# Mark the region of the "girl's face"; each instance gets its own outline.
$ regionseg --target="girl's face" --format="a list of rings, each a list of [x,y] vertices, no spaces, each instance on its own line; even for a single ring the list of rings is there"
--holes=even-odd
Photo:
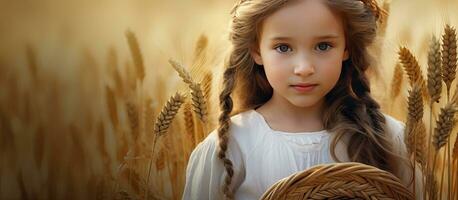
[[[348,53],[345,47],[345,41],[343,24],[339,16],[331,11],[324,3],[323,0],[299,0],[288,4],[272,14],[263,21],[260,34],[259,49],[254,48],[251,53],[256,63],[263,66],[268,80],[273,89],[273,98],[287,100],[282,102],[288,102],[299,107],[308,107],[316,104],[322,101],[324,97],[335,85],[339,78],[342,66],[342,62],[348,58]]]

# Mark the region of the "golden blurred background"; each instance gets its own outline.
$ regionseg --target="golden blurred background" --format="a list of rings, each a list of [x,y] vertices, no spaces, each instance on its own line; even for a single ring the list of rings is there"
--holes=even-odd
[[[74,1],[70,0],[0,0],[0,199],[85,199],[89,198],[106,199],[120,198],[139,199],[180,199],[184,184],[186,164],[191,151],[215,126],[215,120],[218,115],[217,100],[224,60],[230,47],[228,40],[229,19],[234,0],[129,0]],[[401,89],[399,94],[393,95],[391,91],[394,68],[398,60],[398,51],[401,46],[408,47],[418,59],[425,77],[429,42],[433,34],[439,39],[446,24],[456,27],[458,23],[458,0],[392,0],[382,2],[389,10],[389,16],[386,26],[373,48],[379,62],[376,69],[378,76],[371,75],[373,94],[381,104],[384,112],[405,122],[407,109],[408,82],[406,76],[399,85]],[[201,83],[207,108],[207,121],[202,121],[192,110],[189,94],[166,134],[159,135],[154,132],[156,120],[168,99],[178,91],[184,94],[189,93],[186,85],[168,62],[169,58],[178,61],[188,70],[195,81]],[[454,142],[457,135],[454,131],[450,139]],[[429,115],[425,115],[425,122],[429,121]]]

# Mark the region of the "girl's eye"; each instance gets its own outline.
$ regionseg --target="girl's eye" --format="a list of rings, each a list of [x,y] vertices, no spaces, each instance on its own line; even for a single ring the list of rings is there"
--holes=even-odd
[[[332,46],[327,43],[321,43],[316,46],[319,51],[324,51],[329,50],[327,49],[331,47]]]
[[[280,52],[281,53],[285,53],[289,51],[287,50],[291,49],[286,45],[281,45],[277,47],[276,46],[276,50]]]

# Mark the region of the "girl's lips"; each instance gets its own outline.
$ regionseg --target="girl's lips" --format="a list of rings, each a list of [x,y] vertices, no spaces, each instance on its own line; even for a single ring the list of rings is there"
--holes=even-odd
[[[305,85],[291,85],[291,87],[293,87],[296,91],[301,92],[308,92],[313,90],[317,85],[318,84],[309,84]]]

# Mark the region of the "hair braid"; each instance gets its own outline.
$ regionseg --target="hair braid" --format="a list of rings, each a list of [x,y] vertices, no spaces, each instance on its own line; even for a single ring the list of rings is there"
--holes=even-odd
[[[235,82],[235,76],[236,68],[231,66],[225,70],[223,77],[223,82],[224,88],[219,97],[220,101],[220,105],[222,112],[219,117],[219,122],[218,133],[219,141],[218,145],[219,147],[217,152],[218,156],[222,161],[226,170],[227,174],[224,180],[223,191],[225,198],[229,199],[233,199],[233,193],[230,187],[234,173],[232,161],[226,157],[226,153],[228,146],[229,138],[228,136],[230,124],[230,114],[233,108],[233,102],[231,96],[230,96],[234,88]]]
[[[325,112],[328,114],[325,118],[325,126],[338,133],[337,137],[333,140],[331,147],[331,156],[337,160],[335,152],[335,145],[340,138],[345,134],[352,134],[348,146],[353,148],[347,149],[350,160],[354,162],[358,162],[368,164],[394,173],[398,170],[396,164],[390,161],[395,155],[393,152],[393,147],[385,129],[385,118],[380,110],[380,106],[373,98],[370,94],[370,88],[369,81],[364,72],[367,67],[362,67],[358,70],[350,61],[346,61],[341,76],[340,84],[345,86],[331,91],[327,97],[327,101],[329,105],[329,110],[336,110],[336,112]],[[336,104],[335,102],[342,102]],[[365,148],[368,146],[372,148]]]

